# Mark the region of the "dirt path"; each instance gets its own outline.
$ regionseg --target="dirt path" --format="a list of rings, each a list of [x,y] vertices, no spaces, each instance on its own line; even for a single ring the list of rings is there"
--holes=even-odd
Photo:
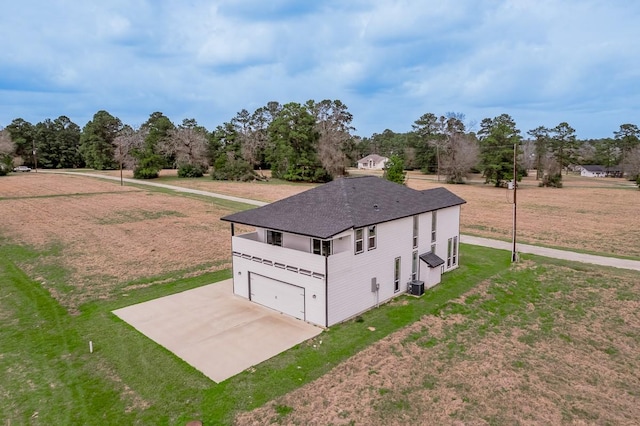
[[[640,271],[640,261],[593,255],[580,253],[564,250],[554,249],[524,244],[517,244],[517,248],[519,252],[566,260],[625,269],[636,270]],[[123,180],[128,183],[158,187],[173,190],[177,192],[189,193],[223,199],[258,206],[262,206],[269,203],[250,199],[237,197],[206,191],[187,188],[135,179],[124,178]],[[463,243],[506,250],[511,250],[511,243],[487,238],[476,237],[468,235],[461,235],[461,242]],[[120,181],[119,177],[88,173],[46,171],[46,173],[59,173],[75,175],[80,175],[89,177]]]

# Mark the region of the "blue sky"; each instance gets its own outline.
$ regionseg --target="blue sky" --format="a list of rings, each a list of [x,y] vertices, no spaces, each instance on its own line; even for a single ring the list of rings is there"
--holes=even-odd
[[[153,1],[137,0],[23,0],[4,3],[0,21],[0,127],[19,117],[33,123],[65,115],[82,127],[98,110],[105,109],[129,125],[141,125],[153,111],[161,111],[177,124],[185,118],[194,118],[210,130],[234,117],[243,107],[251,112],[270,101],[303,103],[307,100],[339,99],[349,107],[357,135],[366,136],[389,129],[398,132],[411,131],[411,124],[424,113],[464,112],[469,124],[504,113],[512,115],[523,134],[540,125],[552,127],[566,120],[581,138],[609,137],[624,123],[640,124],[640,2],[625,0],[475,0],[405,1],[381,0],[322,1],[290,0]]]

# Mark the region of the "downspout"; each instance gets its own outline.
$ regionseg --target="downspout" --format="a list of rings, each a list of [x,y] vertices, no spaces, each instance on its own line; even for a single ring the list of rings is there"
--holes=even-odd
[[[329,272],[328,265],[328,257],[330,256],[325,256],[325,327],[329,328],[328,321],[328,316],[329,312],[328,305],[329,307],[329,302],[328,295],[329,297],[328,286],[329,281],[328,272]]]
[[[234,227],[234,223],[231,223],[231,236],[232,260],[231,258],[232,264],[232,284],[233,294],[235,294],[235,284],[234,286],[235,278],[235,274],[233,254],[233,247]]]

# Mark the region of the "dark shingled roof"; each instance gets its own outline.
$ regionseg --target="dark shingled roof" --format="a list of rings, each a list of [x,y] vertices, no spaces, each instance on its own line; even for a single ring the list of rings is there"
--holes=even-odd
[[[416,190],[373,176],[342,178],[259,208],[235,213],[221,218],[226,221],[323,239],[327,239],[348,229],[364,227],[422,213],[462,204],[467,202],[444,188],[437,188],[421,191]]]
[[[421,260],[427,263],[429,267],[434,268],[444,264],[444,260],[442,259],[434,253],[432,252],[428,252],[419,256]]]

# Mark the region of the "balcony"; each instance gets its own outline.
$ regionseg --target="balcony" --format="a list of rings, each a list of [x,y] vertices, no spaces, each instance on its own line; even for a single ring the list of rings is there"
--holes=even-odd
[[[258,236],[256,232],[234,236],[232,239],[232,249],[233,255],[241,258],[288,271],[323,279],[325,271],[325,257],[311,253],[299,250],[271,245],[258,241]]]

